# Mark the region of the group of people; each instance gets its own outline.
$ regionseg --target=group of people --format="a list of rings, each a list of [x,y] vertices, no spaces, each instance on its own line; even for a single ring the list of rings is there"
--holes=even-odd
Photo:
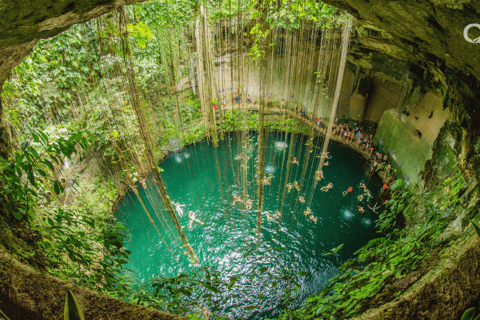
[[[282,216],[280,211],[276,211],[273,215],[267,212],[265,212],[266,218],[267,216],[267,221],[272,222],[278,219]]]
[[[191,211],[188,212],[189,222],[189,228],[192,228],[194,222],[198,222],[199,224],[203,225],[204,223],[196,218],[196,216],[195,212]],[[172,201],[171,203],[175,206],[175,209],[177,213],[180,217],[183,217],[184,212],[182,208],[186,206],[184,204],[176,203]]]

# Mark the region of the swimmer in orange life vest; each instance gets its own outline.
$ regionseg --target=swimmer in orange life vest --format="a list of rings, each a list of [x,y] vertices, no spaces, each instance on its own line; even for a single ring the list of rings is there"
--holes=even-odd
[[[232,204],[233,205],[235,205],[236,202],[242,202],[244,201],[240,198],[238,196],[234,195],[234,200]]]
[[[344,196],[345,196],[349,193],[353,191],[353,189],[354,188],[350,187],[349,188],[341,194]]]
[[[320,190],[324,192],[329,192],[327,191],[333,188],[333,184],[331,183],[328,184],[328,185],[321,188]]]

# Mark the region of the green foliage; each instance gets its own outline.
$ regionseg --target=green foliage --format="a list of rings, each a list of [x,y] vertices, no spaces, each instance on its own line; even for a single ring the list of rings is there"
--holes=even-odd
[[[189,313],[200,305],[215,313],[219,307],[226,304],[228,300],[238,301],[238,306],[244,312],[258,309],[258,305],[245,306],[240,303],[242,296],[251,295],[251,289],[241,284],[246,282],[253,283],[258,287],[283,288],[280,296],[275,299],[281,299],[283,304],[288,305],[296,299],[299,287],[299,279],[306,276],[307,272],[294,273],[290,270],[281,272],[269,267],[255,268],[251,274],[240,274],[226,278],[214,267],[203,266],[196,269],[189,275],[185,274],[168,278],[162,277],[154,279],[146,286],[151,288],[154,294],[149,296],[144,296],[138,299],[137,303],[152,306],[160,310],[182,315]],[[266,299],[262,293],[257,296],[261,300]]]
[[[68,289],[67,292],[65,301],[64,314],[64,320],[83,320],[85,319],[81,308],[76,297],[70,289]]]
[[[476,152],[476,153],[480,154],[480,138],[478,138],[475,144],[474,148]]]
[[[4,199],[4,204],[8,211],[18,220],[33,213],[32,203],[37,196],[37,192],[41,187],[45,183],[51,186],[57,195],[63,192],[62,182],[53,177],[55,172],[54,167],[63,164],[63,158],[71,159],[72,155],[77,153],[77,145],[81,146],[85,146],[87,142],[86,138],[80,133],[71,134],[66,138],[62,137],[54,141],[50,141],[48,136],[40,130],[32,132],[33,141],[26,141],[21,144],[21,148],[13,155],[13,159],[7,160],[0,158],[2,187],[1,193]]]

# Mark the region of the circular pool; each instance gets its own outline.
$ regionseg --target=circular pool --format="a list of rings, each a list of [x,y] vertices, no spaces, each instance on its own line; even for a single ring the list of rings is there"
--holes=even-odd
[[[270,275],[288,272],[306,271],[309,275],[299,280],[298,297],[288,307],[299,305],[309,294],[319,292],[329,279],[339,273],[340,263],[353,256],[354,252],[376,236],[375,221],[378,215],[369,208],[381,203],[379,196],[382,184],[377,175],[369,176],[365,158],[350,148],[333,141],[329,145],[328,165],[323,168],[324,178],[315,185],[315,173],[320,159],[322,139],[317,138],[309,142],[307,137],[280,133],[270,133],[265,140],[265,181],[260,244],[257,248],[257,196],[256,169],[257,147],[256,134],[237,133],[226,137],[216,149],[208,142],[197,143],[173,153],[159,165],[171,201],[178,204],[183,212],[178,218],[186,236],[202,265],[215,266],[226,280],[233,276]],[[116,213],[117,219],[125,224],[132,236],[126,247],[133,252],[127,266],[140,284],[158,276],[171,277],[190,272],[196,265],[184,254],[183,245],[169,219],[168,215],[154,190],[155,184],[152,177],[147,177],[145,189],[138,185],[140,198],[177,259],[178,264],[159,237],[155,228],[148,218],[138,198],[131,191],[120,201]],[[220,307],[216,312],[234,318],[262,319],[276,316],[286,305],[281,298],[283,287],[281,279],[274,285],[256,277],[250,281],[241,281],[235,286],[242,294],[231,294],[223,299]],[[343,243],[343,248],[336,254],[324,255]],[[371,192],[372,199],[365,195],[365,187]],[[188,214],[194,212],[196,221],[191,221]],[[247,199],[252,199],[252,209],[248,207]],[[334,187],[324,191],[330,182]],[[243,306],[254,306],[248,311]]]

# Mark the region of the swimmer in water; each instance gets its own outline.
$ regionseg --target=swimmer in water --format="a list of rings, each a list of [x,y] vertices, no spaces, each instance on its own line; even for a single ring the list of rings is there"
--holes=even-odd
[[[317,223],[317,219],[318,218],[314,217],[314,215],[310,215],[309,219],[316,224]]]
[[[302,195],[301,197],[300,195],[299,200],[301,203],[305,203],[305,199]]]
[[[379,207],[377,207],[377,203],[375,203],[375,206],[374,204],[373,208],[369,206],[368,206],[373,212],[379,214],[375,211],[379,209]]]
[[[263,180],[263,184],[266,185],[270,185],[270,179],[266,176],[264,176]]]
[[[293,184],[292,183],[288,183],[287,186],[288,192],[290,192],[292,190],[293,186]]]
[[[186,206],[184,205],[180,205],[179,203],[175,203],[173,202],[171,203],[175,205],[175,209],[180,217],[183,217],[183,211],[182,207]]]
[[[306,217],[311,214],[313,214],[310,208],[308,206],[307,208],[304,212],[305,216]]]
[[[202,226],[204,223],[197,219],[196,220],[196,216],[194,212],[193,211],[189,211],[188,214],[190,220],[189,223],[189,228],[191,228],[193,224],[194,221],[195,223],[195,221],[201,224]]]
[[[247,199],[245,203],[246,203],[246,208],[249,212],[251,210],[253,203],[253,201],[252,200],[248,198],[248,197],[247,195]]]
[[[272,216],[273,215],[271,215],[268,213],[266,213],[267,219],[267,221],[271,222],[275,220]]]
[[[364,213],[365,211],[363,207],[359,206],[358,205],[358,210],[360,213]]]
[[[236,202],[242,202],[244,201],[240,198],[238,196],[234,195],[234,200],[232,204],[233,205],[235,205]]]
[[[324,164],[324,166],[329,166],[329,162],[327,160]]]
[[[344,196],[345,196],[349,193],[353,191],[353,189],[354,188],[350,187],[349,188],[341,194]]]
[[[331,183],[328,184],[328,185],[321,188],[320,190],[324,192],[329,192],[327,191],[333,188],[333,184]]]
[[[358,201],[361,201],[359,202],[363,201],[364,197],[363,193],[362,195],[360,195],[357,197]]]
[[[296,181],[294,181],[293,185],[299,193],[300,190],[300,186],[298,182]]]
[[[279,219],[282,215],[280,211],[276,211],[274,215],[275,219]]]
[[[315,181],[317,181],[317,182],[323,179],[324,178],[323,173],[323,171],[321,170],[317,170],[315,173]]]
[[[143,179],[139,182],[141,182],[143,188],[146,189],[147,188],[146,179]]]
[[[293,164],[297,164],[298,166],[299,163],[297,158],[295,157],[294,157],[292,162]]]

